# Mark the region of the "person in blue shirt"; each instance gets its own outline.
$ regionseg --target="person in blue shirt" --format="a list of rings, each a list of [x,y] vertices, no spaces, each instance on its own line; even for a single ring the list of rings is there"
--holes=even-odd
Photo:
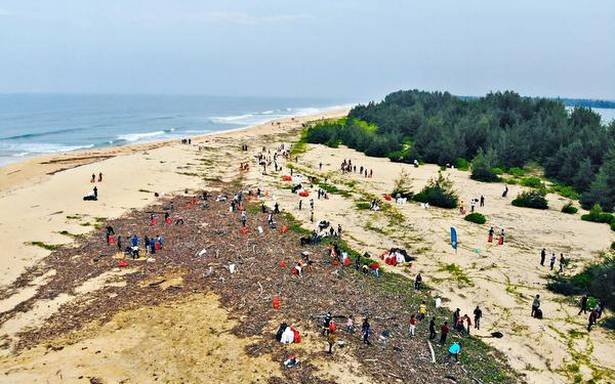
[[[130,240],[131,241],[131,245],[134,247],[138,246],[139,240],[139,239],[136,234],[132,236]]]
[[[459,357],[461,350],[461,344],[458,342],[454,342],[449,348],[449,358],[454,357],[455,359],[455,361],[459,361]]]

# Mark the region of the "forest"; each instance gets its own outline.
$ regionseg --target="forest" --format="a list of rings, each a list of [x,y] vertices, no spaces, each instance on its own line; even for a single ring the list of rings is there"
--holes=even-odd
[[[599,114],[586,107],[567,108],[561,100],[525,97],[511,91],[491,93],[479,98],[458,97],[446,92],[430,92],[414,90],[392,92],[381,101],[355,106],[346,118],[321,122],[309,127],[305,136],[308,142],[325,144],[333,147],[343,144],[371,156],[388,157],[393,161],[406,162],[418,161],[428,163],[460,165],[471,163],[473,178],[483,181],[498,181],[498,171],[523,168],[532,163],[544,168],[544,176],[555,182],[573,187],[581,195],[580,202],[587,209],[598,203],[604,211],[612,212],[615,207],[615,120],[609,124],[603,123]]]

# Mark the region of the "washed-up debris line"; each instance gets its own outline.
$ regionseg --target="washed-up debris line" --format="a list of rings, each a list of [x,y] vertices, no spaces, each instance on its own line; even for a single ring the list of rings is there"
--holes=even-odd
[[[229,202],[216,202],[211,196],[206,207],[203,201],[190,196],[181,195],[161,200],[155,205],[141,211],[134,210],[123,217],[107,222],[127,245],[129,235],[136,234],[140,237],[162,235],[165,240],[163,249],[155,253],[151,262],[127,259],[127,268],[136,270],[121,277],[126,286],[109,286],[85,295],[79,295],[46,321],[43,327],[20,334],[17,351],[40,344],[75,330],[92,321],[108,322],[118,311],[171,302],[196,293],[213,292],[219,296],[222,304],[239,323],[232,332],[239,337],[257,336],[259,341],[246,347],[246,352],[251,355],[269,354],[279,363],[287,357],[287,347],[274,339],[275,328],[282,321],[319,332],[318,316],[330,311],[335,316],[353,315],[358,332],[351,334],[340,330],[337,339],[345,344],[344,349],[361,363],[360,373],[376,383],[404,382],[423,383],[478,382],[459,364],[431,363],[431,355],[424,337],[407,337],[407,325],[410,313],[417,309],[410,307],[405,299],[410,285],[397,289],[382,289],[379,279],[355,271],[353,267],[334,266],[325,245],[300,246],[299,234],[279,230],[286,224],[282,215],[276,215],[277,229],[268,227],[267,215],[255,209],[248,210],[247,233],[242,233],[239,212],[229,212]],[[58,272],[31,298],[10,311],[0,314],[0,325],[18,313],[28,311],[37,300],[54,298],[63,293],[71,293],[86,281],[118,268],[117,245],[106,245],[104,230],[80,239],[76,245],[63,247],[53,252],[36,268],[28,270],[18,280],[21,287],[50,269]],[[330,356],[325,353],[325,339],[322,337],[322,351],[300,356],[301,363],[298,368],[284,370],[284,377],[270,379],[270,383],[328,383],[315,374],[318,368],[309,362],[315,359],[342,359],[343,354]],[[301,278],[291,275],[290,271],[306,249],[314,263]],[[360,322],[368,313],[372,329],[371,346],[362,344],[360,338]],[[182,284],[160,288],[169,272],[183,276]],[[230,184],[221,184],[214,187],[233,197]],[[280,310],[272,308],[273,295],[278,295],[282,303]],[[173,224],[164,224],[162,212],[170,212]],[[154,211],[158,217],[156,225],[150,225],[150,215]],[[391,337],[383,339],[378,336],[386,329]],[[175,225],[174,220],[183,217],[184,224]],[[234,274],[230,272],[229,264],[235,264]]]

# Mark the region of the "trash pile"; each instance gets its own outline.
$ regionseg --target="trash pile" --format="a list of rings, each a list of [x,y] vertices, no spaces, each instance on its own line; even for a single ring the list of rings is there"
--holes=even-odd
[[[125,286],[108,286],[66,304],[39,329],[28,331],[20,335],[18,349],[27,348],[81,327],[93,320],[108,321],[117,311],[164,303],[194,294],[213,291],[227,310],[236,315],[239,323],[232,332],[239,337],[261,336],[257,343],[245,349],[249,355],[269,353],[275,361],[284,362],[289,360],[286,343],[299,343],[306,327],[319,333],[322,314],[330,312],[337,318],[361,320],[368,315],[373,334],[372,345],[362,345],[360,333],[337,331],[338,342],[361,363],[361,373],[374,382],[450,383],[451,375],[461,381],[471,382],[461,365],[432,364],[430,351],[424,337],[408,338],[408,319],[417,309],[408,305],[407,295],[411,290],[411,282],[398,289],[383,289],[379,279],[336,261],[327,247],[319,243],[301,245],[300,235],[288,230],[289,225],[281,214],[276,219],[281,225],[273,229],[267,222],[269,214],[258,209],[248,209],[246,227],[242,227],[241,213],[229,211],[229,202],[224,199],[206,200],[189,196],[176,196],[159,202],[143,211],[133,211],[125,216],[105,223],[127,243],[130,235],[164,237],[164,245],[148,258],[142,252],[138,259],[127,257],[121,259],[124,270],[135,269],[122,277],[126,282]],[[18,281],[24,285],[52,268],[58,271],[34,296],[13,310],[0,315],[0,323],[31,307],[38,299],[51,299],[62,293],[70,293],[86,281],[109,271],[118,269],[118,244],[107,244],[106,234],[102,230],[80,240],[76,245],[60,248],[48,256],[38,268],[27,271]],[[309,362],[315,357],[338,358],[324,353],[326,339],[322,338],[323,351],[301,356],[301,363],[284,372],[284,378],[271,378],[271,383],[292,382],[327,383],[315,375],[318,368]],[[172,271],[183,276],[182,284],[161,289],[162,277]],[[235,193],[227,183],[214,186],[229,197]],[[168,211],[171,222],[160,220],[152,226],[152,213],[161,217]],[[271,324],[280,324],[277,332],[270,330]],[[300,274],[291,272],[297,265],[301,266]],[[285,320],[302,326],[289,326]]]

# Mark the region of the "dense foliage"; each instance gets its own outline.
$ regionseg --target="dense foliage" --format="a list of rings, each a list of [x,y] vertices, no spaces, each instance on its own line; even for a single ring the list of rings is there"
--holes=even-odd
[[[554,276],[547,286],[550,290],[567,295],[578,295],[588,293],[588,294],[606,302],[609,308],[615,309],[615,259],[612,257],[606,257],[604,262],[588,266],[581,272],[575,275],[568,277],[562,275]]]
[[[526,191],[520,193],[512,202],[514,206],[531,208],[540,209],[548,209],[548,203],[545,197],[546,193],[543,189],[534,189]]]
[[[483,224],[487,221],[486,220],[485,216],[482,214],[477,212],[473,212],[465,216],[464,219],[467,221],[479,224]]]
[[[572,202],[571,201],[567,203],[562,207],[561,212],[569,214],[574,214],[578,212],[578,209],[574,206]]]
[[[430,180],[427,184],[418,194],[414,195],[414,200],[425,203],[429,203],[430,205],[445,208],[453,208],[457,207],[458,201],[458,197],[453,188],[453,183],[449,179],[444,177],[440,171],[438,177]]]
[[[473,178],[486,181],[495,181],[497,174],[494,168],[507,169],[523,167],[530,162],[535,162],[544,167],[546,176],[583,193],[581,202],[584,207],[590,207],[597,202],[607,211],[612,211],[615,205],[615,122],[607,126],[601,123],[600,115],[587,108],[575,108],[569,113],[560,100],[522,97],[512,91],[492,93],[480,98],[460,98],[445,92],[426,92],[414,90],[390,93],[382,102],[355,106],[347,119],[322,123],[309,129],[307,137],[309,142],[336,145],[342,143],[370,155],[388,157],[395,161],[412,162],[416,160],[440,164],[458,164],[460,159],[473,160],[472,168]]]

